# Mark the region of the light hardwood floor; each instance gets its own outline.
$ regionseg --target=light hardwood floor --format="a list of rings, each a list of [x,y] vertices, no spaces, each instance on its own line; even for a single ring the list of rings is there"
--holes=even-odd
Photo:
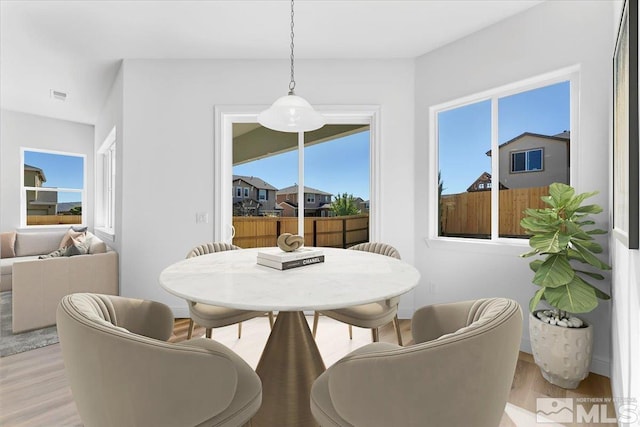
[[[58,344],[0,359],[0,427],[23,427],[82,426],[65,376],[60,346]],[[521,352],[506,411],[514,420],[505,414],[499,427],[532,427],[545,425],[535,423],[536,397],[607,398],[611,397],[609,379],[592,373],[576,390],[565,390],[547,383],[542,377],[531,356]],[[354,328],[354,339],[349,341],[347,326],[321,316],[318,331],[317,342],[326,366],[330,365],[349,352],[371,341],[370,330]],[[237,340],[237,326],[215,329],[212,337],[233,349],[255,368],[269,333],[267,318],[248,321],[243,324],[242,338]],[[175,322],[174,335],[170,341],[178,342],[186,339],[188,320],[180,319]],[[389,326],[380,330],[380,341],[396,342],[394,330]],[[411,343],[410,320],[400,320],[404,343]],[[204,328],[197,328],[193,336],[204,336]],[[613,408],[610,404],[607,409],[608,416],[614,416]],[[616,424],[595,424],[599,426],[612,426]],[[590,424],[578,424],[585,427]]]

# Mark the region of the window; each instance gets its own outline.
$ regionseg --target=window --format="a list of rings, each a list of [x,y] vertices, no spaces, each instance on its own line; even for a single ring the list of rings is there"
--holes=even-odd
[[[544,150],[543,148],[511,153],[511,173],[528,172],[537,172],[543,170],[543,166]]]
[[[307,193],[305,193],[306,198],[306,202],[309,203],[315,203],[315,194]]]
[[[113,236],[115,233],[115,189],[116,167],[116,130],[114,127],[97,152],[96,164],[97,168],[96,175],[97,179],[96,218],[96,225],[102,231]]]
[[[258,200],[260,201],[264,201],[268,200],[267,190],[265,189],[259,189],[258,192]]]
[[[235,197],[238,198],[242,198],[242,187],[236,187],[235,190]]]
[[[22,157],[21,180],[22,184],[21,199],[21,220],[22,226],[47,226],[63,224],[84,224],[85,202],[85,155],[21,148]]]
[[[572,94],[577,81],[577,72],[562,72],[495,90],[432,108],[433,139],[437,162],[434,174],[438,174],[434,235],[478,239],[529,238],[519,224],[525,209],[543,207],[540,197],[548,193],[548,186],[554,182],[570,183],[570,157],[572,141],[571,129]]]
[[[244,187],[244,198],[249,198],[250,196],[250,189],[248,187]]]

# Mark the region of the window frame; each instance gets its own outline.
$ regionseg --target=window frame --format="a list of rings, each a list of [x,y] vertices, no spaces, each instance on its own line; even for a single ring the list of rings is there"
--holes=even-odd
[[[100,232],[105,237],[113,241],[115,237],[116,195],[117,153],[117,137],[116,126],[110,132],[96,152],[96,161],[95,165],[96,175],[96,205],[95,216],[96,230]]]
[[[235,198],[242,198],[243,190],[242,192],[242,187],[238,186],[236,186],[235,189]]]
[[[510,165],[509,170],[511,174],[529,173],[538,172],[544,172],[544,147],[539,147],[523,150],[519,150],[510,152]],[[529,169],[529,157],[530,153],[536,151],[540,151],[540,161],[541,167],[538,169]],[[524,169],[522,170],[514,170],[514,161],[513,156],[521,153],[525,154]]]
[[[489,239],[482,239],[459,237],[439,236],[438,182],[439,158],[438,135],[438,113],[462,107],[479,102],[491,100],[491,166],[493,179],[499,180],[498,108],[498,100],[505,97],[559,83],[568,81],[570,89],[570,124],[569,129],[571,133],[570,146],[570,184],[575,187],[577,183],[579,165],[577,161],[579,157],[579,119],[580,65],[575,65],[550,72],[435,105],[429,107],[429,134],[428,143],[429,187],[427,192],[430,206],[427,217],[428,225],[428,235],[425,240],[428,246],[436,246],[442,243],[446,245],[453,243],[458,244],[512,246],[520,247],[528,245],[528,239],[511,238],[499,236],[499,186],[491,186],[491,235]]]
[[[221,241],[230,241],[233,233],[232,218],[232,211],[229,207],[229,203],[232,199],[229,195],[229,185],[232,175],[233,129],[233,123],[257,123],[257,117],[260,112],[269,107],[269,105],[216,105],[214,109],[214,136],[213,140],[215,161],[214,174],[214,239]],[[369,214],[369,233],[371,241],[379,240],[382,233],[381,218],[382,206],[384,205],[380,182],[382,173],[380,157],[381,149],[381,107],[377,105],[316,105],[316,110],[323,114],[328,124],[361,124],[369,126],[370,138],[370,178],[370,199],[372,208]],[[297,212],[298,222],[298,233],[304,234],[304,223],[303,212]]]
[[[250,198],[250,188],[248,187],[243,187],[243,198]]]
[[[314,203],[316,202],[315,193],[305,193],[305,203]]]
[[[268,199],[268,190],[266,189],[258,189],[258,201],[267,201]],[[263,197],[262,198],[262,193],[265,196]]]
[[[87,210],[87,158],[86,154],[53,150],[25,147],[20,147],[20,164],[19,168],[20,178],[20,227],[26,229],[51,228],[68,228],[69,224],[31,225],[27,225],[27,204],[26,191],[42,191],[60,193],[80,193],[81,197],[81,205],[82,211],[80,224],[72,224],[78,226],[86,226]],[[83,185],[82,189],[58,187],[54,188],[25,186],[24,177],[25,152],[34,152],[82,158],[83,168],[82,174],[83,178]]]

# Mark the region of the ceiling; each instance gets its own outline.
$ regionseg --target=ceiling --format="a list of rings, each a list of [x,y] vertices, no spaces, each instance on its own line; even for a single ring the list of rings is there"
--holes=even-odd
[[[289,0],[180,1],[146,0],[129,1],[101,0],[66,1],[0,0],[0,108],[85,123],[94,124],[123,58],[181,58],[198,59],[289,58]],[[357,59],[414,58],[534,6],[544,0],[423,0],[419,1],[315,0],[297,0],[295,7],[295,58],[353,58]],[[50,97],[51,89],[68,93],[67,100],[63,102]]]

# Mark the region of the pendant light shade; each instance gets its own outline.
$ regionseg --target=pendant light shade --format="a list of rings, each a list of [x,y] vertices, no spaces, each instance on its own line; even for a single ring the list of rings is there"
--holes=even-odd
[[[305,99],[294,94],[290,94],[279,98],[274,102],[270,108],[262,112],[258,116],[258,122],[263,126],[277,131],[286,132],[302,132],[315,130],[324,126],[325,120],[323,116],[314,110],[310,104]]]
[[[324,117],[313,109],[309,102],[294,93],[295,86],[294,69],[294,1],[291,1],[291,30],[290,59],[291,77],[288,95],[279,98],[274,102],[270,108],[262,112],[258,116],[258,122],[264,127],[278,131],[285,132],[302,132],[315,130],[321,127],[326,123]]]

